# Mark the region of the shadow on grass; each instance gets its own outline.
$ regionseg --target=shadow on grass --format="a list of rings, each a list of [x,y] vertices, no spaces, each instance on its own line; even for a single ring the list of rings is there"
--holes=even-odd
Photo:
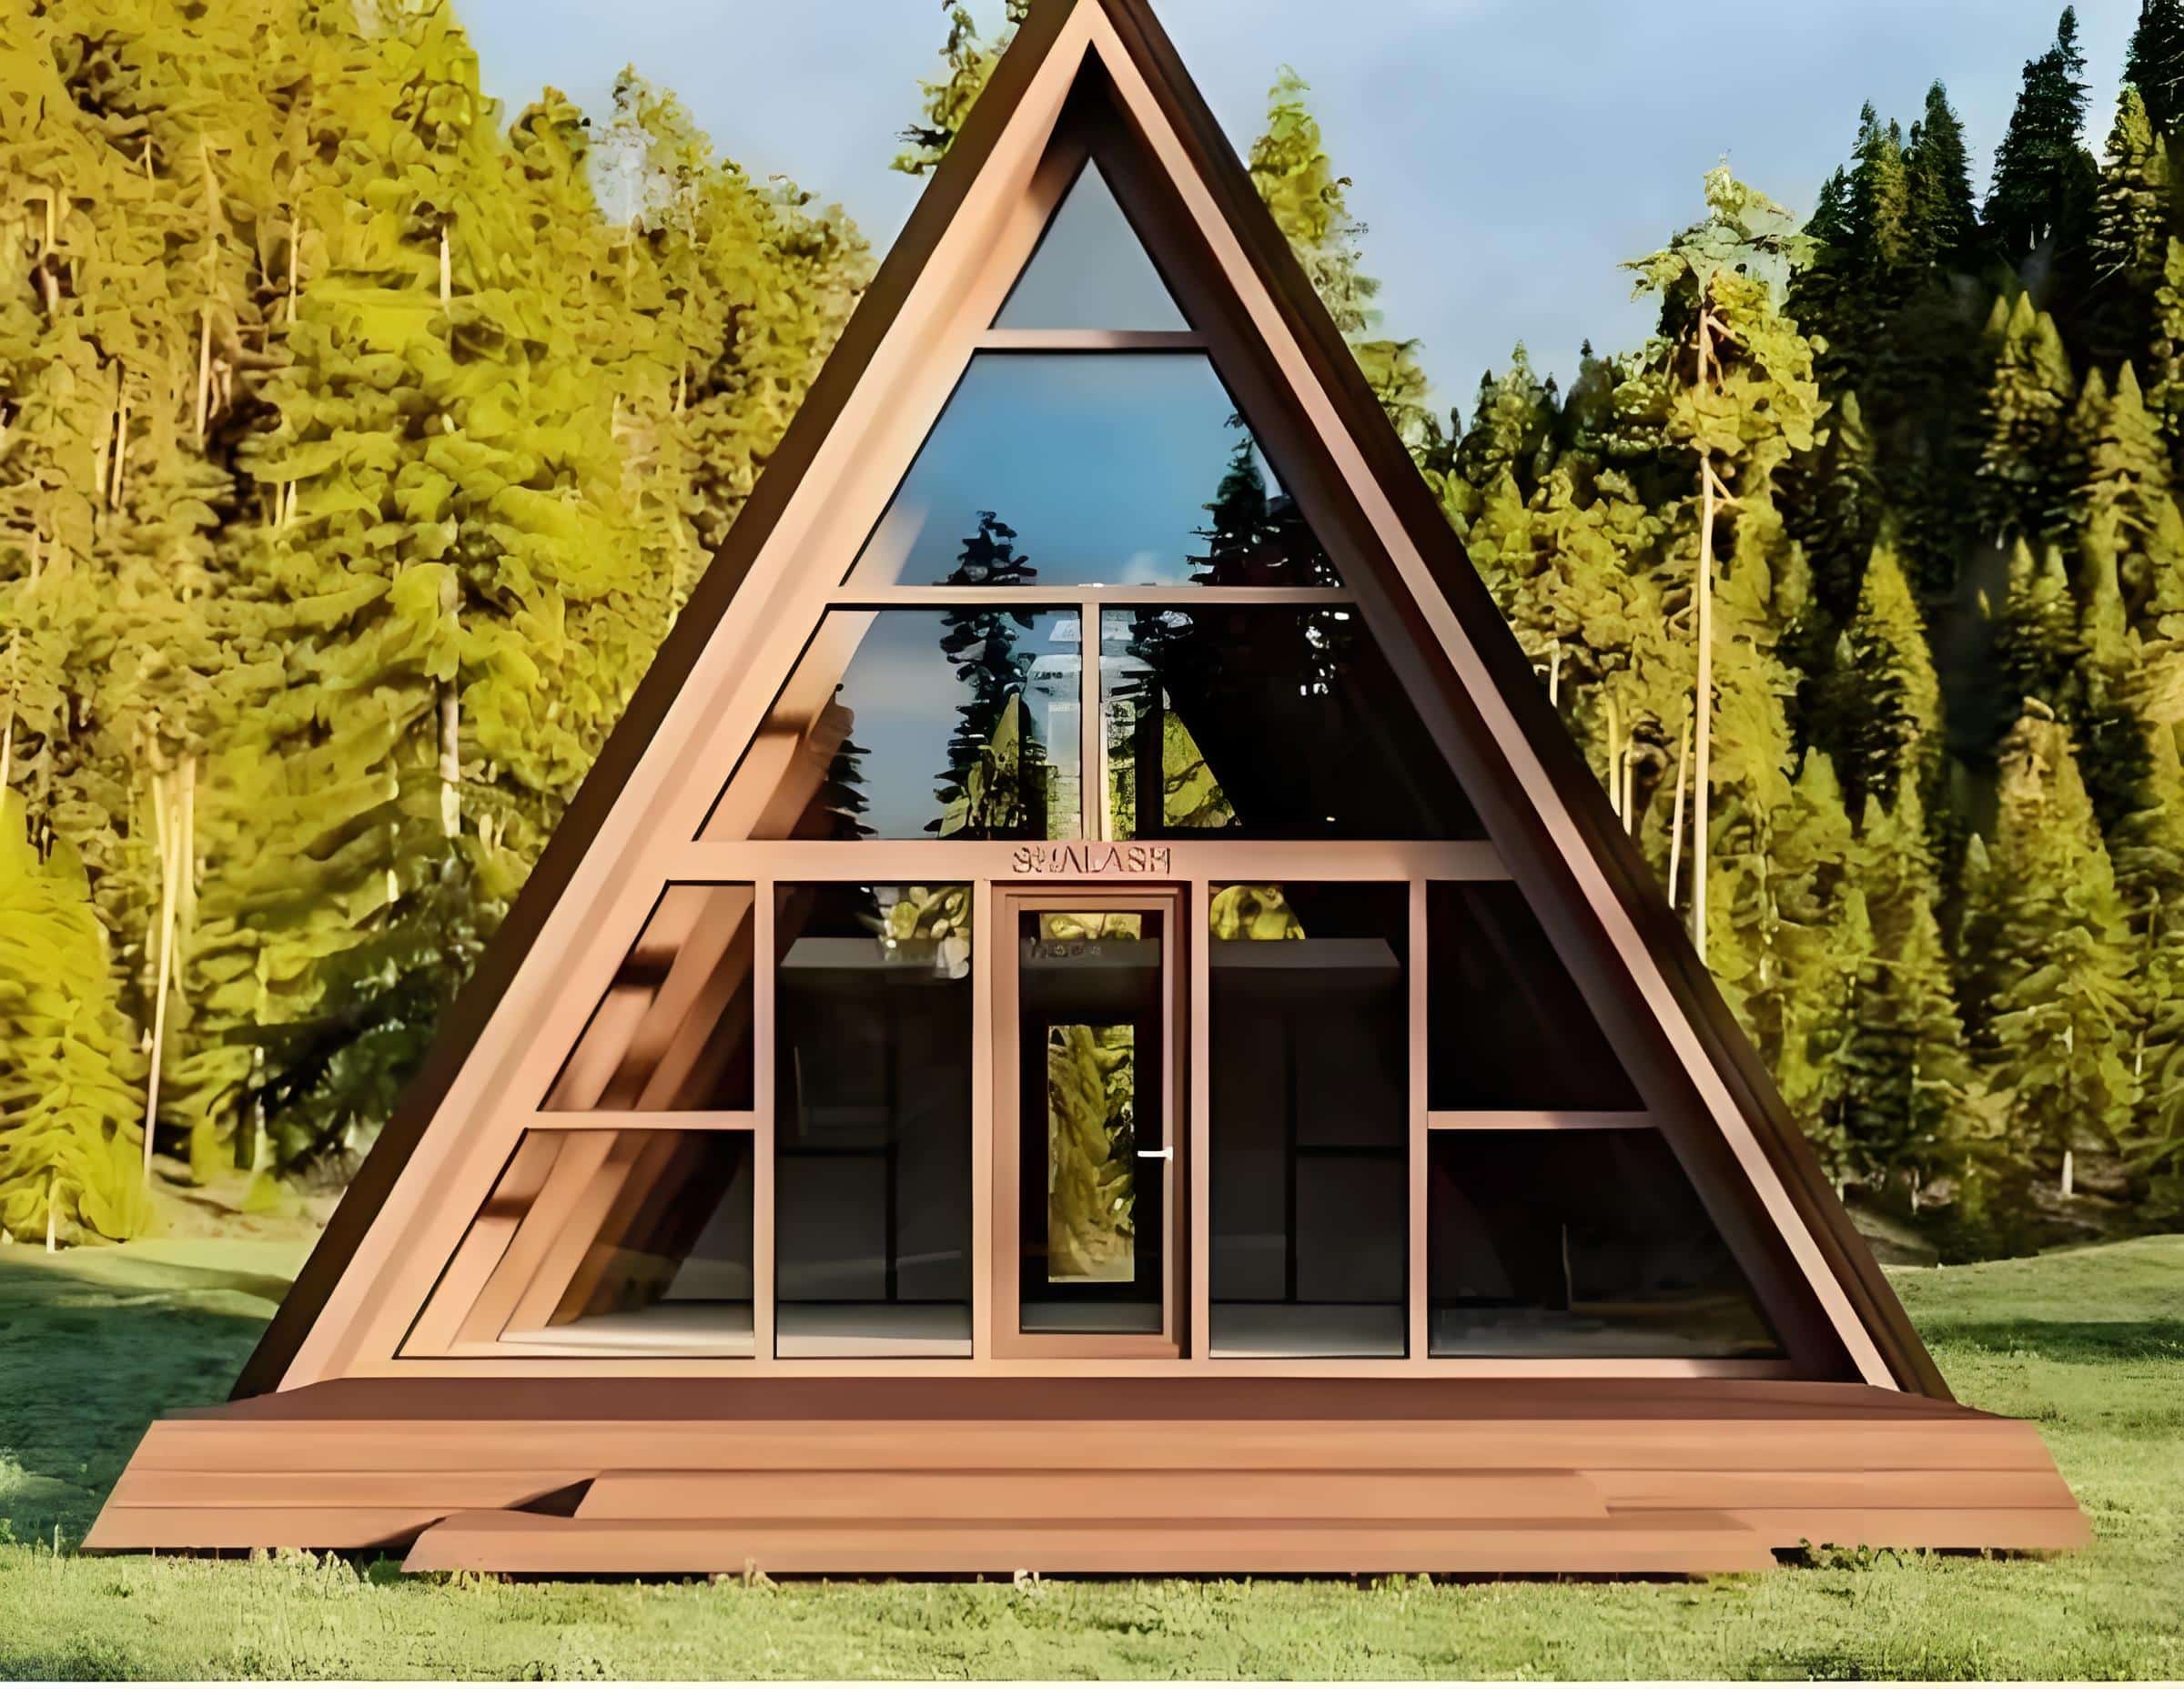
[[[129,1282],[129,1274],[87,1276],[56,1268],[0,1262],[0,1519],[18,1540],[49,1542],[57,1525],[65,1539],[81,1539],[149,1422],[170,1410],[223,1401],[287,1284],[271,1275],[162,1263],[157,1284]]]
[[[2184,1320],[2170,1320],[2066,1322],[2033,1320],[1957,1320],[1930,1318],[1925,1324],[1925,1336],[1936,1346],[1967,1345],[2003,1353],[2020,1351],[2064,1364],[2103,1364],[2121,1361],[2184,1360]]]
[[[108,1638],[95,1640],[79,1640],[56,1647],[0,1651],[0,1680],[17,1682],[72,1683],[133,1680],[146,1675],[132,1655]]]

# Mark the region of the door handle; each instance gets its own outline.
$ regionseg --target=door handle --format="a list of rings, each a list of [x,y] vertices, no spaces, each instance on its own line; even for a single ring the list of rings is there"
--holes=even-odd
[[[1173,1160],[1175,1151],[1172,1146],[1151,1151],[1140,1150],[1136,1152],[1138,1158]]]

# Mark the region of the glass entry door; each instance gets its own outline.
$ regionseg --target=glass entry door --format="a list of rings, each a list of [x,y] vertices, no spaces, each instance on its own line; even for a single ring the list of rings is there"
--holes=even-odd
[[[1178,1223],[1184,1204],[1178,1024],[1179,906],[1170,893],[1040,894],[1004,894],[996,938],[1009,950],[996,986],[996,1350],[1002,1354],[1151,1358],[1180,1355]]]

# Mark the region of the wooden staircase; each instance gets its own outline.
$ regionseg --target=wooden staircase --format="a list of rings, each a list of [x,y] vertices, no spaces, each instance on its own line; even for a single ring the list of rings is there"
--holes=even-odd
[[[2032,1427],[1956,1406],[1858,1386],[1739,1381],[1220,1380],[1198,1379],[555,1381],[519,1387],[482,1380],[348,1381],[163,1421],[152,1428],[87,1541],[91,1548],[409,1547],[409,1569],[550,1573],[1096,1574],[1333,1573],[1682,1574],[1762,1569],[1800,1542],[2040,1550],[2082,1545],[2087,1525]]]
[[[1684,1512],[1668,1518],[1613,1515],[1592,1485],[1571,1472],[1076,1472],[994,1470],[977,1472],[617,1472],[602,1475],[568,1519],[506,1510],[458,1514],[425,1532],[407,1560],[409,1570],[488,1566],[510,1572],[563,1572],[583,1567],[703,1573],[749,1563],[771,1573],[1006,1573],[1023,1569],[1054,1573],[1393,1573],[1425,1567],[1451,1573],[1670,1573],[1763,1568],[1774,1563],[1764,1539],[1728,1516]]]

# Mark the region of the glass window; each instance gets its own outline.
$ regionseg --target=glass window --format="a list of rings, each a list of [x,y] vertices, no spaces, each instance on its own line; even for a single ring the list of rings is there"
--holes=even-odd
[[[1079,837],[1081,618],[1076,613],[1027,608],[830,612],[763,724],[708,826],[708,834],[754,838],[1037,840]]]
[[[1216,888],[1210,903],[1210,1285],[1212,1352],[1223,1357],[1400,1356],[1406,1352],[1410,1042],[1405,980],[1409,895],[1406,885],[1239,885]]]
[[[1442,1130],[1431,1134],[1430,1203],[1431,1353],[1436,1356],[1603,1358],[1760,1358],[1782,1353],[1740,1269],[1665,1139],[1650,1128],[1591,1130]]]
[[[547,1096],[548,1111],[744,1111],[753,1107],[753,965],[754,888],[749,885],[675,885],[665,890]]]
[[[754,1162],[751,1135],[743,1131],[627,1130],[530,1133],[501,1185],[521,1184],[509,1197],[525,1201],[525,1216],[503,1259],[503,1272],[519,1263],[524,1275],[502,1342],[637,1353],[748,1355],[752,1347]],[[586,1216],[593,1230],[571,1229],[571,1219]],[[541,1139],[549,1140],[546,1159],[530,1153]],[[547,1234],[535,1241],[525,1235],[535,1225]]]
[[[1592,1111],[1636,1110],[1643,1105],[1577,986],[1519,888],[1510,882],[1435,884],[1429,887],[1429,1106],[1437,1110],[1523,1109]]]
[[[784,1356],[969,1354],[971,1336],[971,888],[962,885],[927,887],[795,885],[778,887],[776,1189],[777,1352]]]
[[[1164,1109],[1166,1044],[1162,915],[1149,912],[1024,913],[1019,918],[1018,1031],[1019,1310],[1025,1332],[1146,1334],[1162,1331],[1165,1313],[1165,1188],[1158,1158],[1168,1144]]]
[[[1221,605],[1185,610],[1108,610],[1103,615],[1101,658],[1107,794],[1114,838],[1182,839],[1214,831],[1245,838],[1403,839],[1478,838],[1484,833],[1452,772],[1354,609]]]
[[[1271,470],[1207,358],[1198,353],[993,353],[976,356],[849,578],[851,585],[1008,585],[1044,589],[1087,585],[1338,585],[1332,565]]]
[[[994,325],[1004,329],[1085,329],[1186,331],[1189,327],[1127,218],[1097,164],[1084,168],[1051,221],[1037,249]]]

